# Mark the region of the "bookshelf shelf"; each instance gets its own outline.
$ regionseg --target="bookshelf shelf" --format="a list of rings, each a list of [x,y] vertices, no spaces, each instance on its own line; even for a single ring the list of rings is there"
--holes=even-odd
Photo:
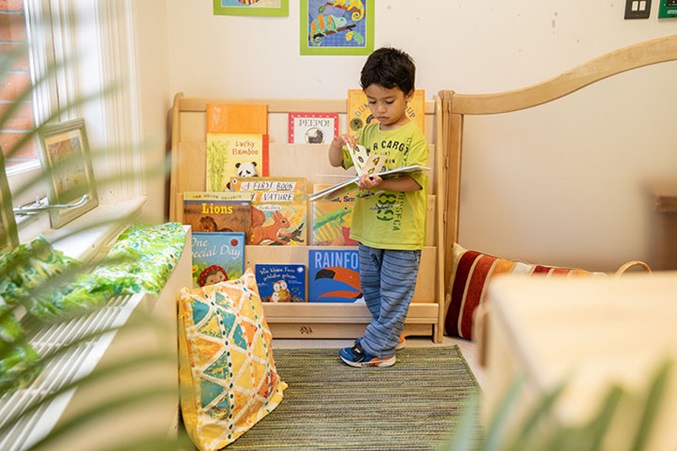
[[[287,144],[288,112],[326,112],[339,114],[340,131],[346,128],[347,100],[317,99],[237,99],[190,97],[177,93],[174,99],[172,115],[172,135],[170,193],[170,220],[182,222],[182,198],[185,191],[205,191],[206,109],[207,103],[263,103],[268,105],[268,132],[270,139],[270,176],[302,176],[308,179],[308,186],[318,183],[336,183],[340,177],[350,175],[341,169],[329,166],[327,155],[327,145],[315,144]],[[442,133],[440,99],[425,101],[425,134],[430,147],[429,167],[433,169],[429,174],[428,225],[426,246],[423,250],[416,290],[405,325],[405,334],[409,336],[429,336],[436,342],[442,342],[443,329],[444,293],[443,217],[444,205],[444,168],[441,142]],[[369,319],[369,312],[364,304],[319,303],[271,304],[264,303],[265,316],[275,338],[354,338],[361,335]],[[308,263],[308,249],[321,247],[301,246],[249,246],[245,250],[245,266],[252,267],[257,263]]]

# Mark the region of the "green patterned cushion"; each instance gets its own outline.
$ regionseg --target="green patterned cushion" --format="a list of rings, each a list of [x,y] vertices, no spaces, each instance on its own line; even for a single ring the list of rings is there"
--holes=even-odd
[[[185,242],[185,231],[180,223],[167,223],[158,225],[132,225],[122,233],[106,257],[91,272],[81,273],[82,266],[80,262],[54,249],[44,237],[39,237],[0,257],[0,272],[3,276],[0,282],[0,296],[5,296],[9,305],[23,304],[31,315],[42,321],[52,322],[66,319],[101,306],[109,299],[114,296],[146,292],[158,295],[171,274],[182,253]]]
[[[146,292],[157,295],[161,291],[182,254],[185,243],[185,231],[181,223],[167,223],[158,225],[132,225],[122,233],[102,263],[93,271],[90,281],[99,290],[106,290],[116,295]]]

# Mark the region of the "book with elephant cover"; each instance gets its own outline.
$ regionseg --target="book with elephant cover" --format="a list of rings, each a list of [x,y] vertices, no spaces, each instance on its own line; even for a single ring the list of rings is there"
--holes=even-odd
[[[243,232],[247,243],[251,240],[251,197],[250,193],[226,192],[183,192],[183,218],[182,223],[191,226],[193,232]]]
[[[196,288],[214,284],[222,281],[238,279],[244,272],[245,235],[241,232],[196,232],[191,234],[192,254],[192,269],[193,287]]]
[[[258,245],[307,245],[307,227],[308,211],[307,179],[303,177],[232,177],[229,182],[230,190],[237,192],[249,192],[251,196],[251,239],[249,244]]]
[[[356,302],[363,299],[360,284],[360,272],[359,251],[355,249],[310,249],[308,256],[308,302]]]

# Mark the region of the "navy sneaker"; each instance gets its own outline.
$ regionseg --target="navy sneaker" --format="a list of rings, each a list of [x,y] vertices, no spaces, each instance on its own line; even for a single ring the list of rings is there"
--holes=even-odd
[[[388,367],[394,365],[396,361],[395,356],[383,357],[377,357],[367,354],[363,349],[358,338],[353,347],[342,348],[339,353],[340,358],[348,365],[354,367]]]

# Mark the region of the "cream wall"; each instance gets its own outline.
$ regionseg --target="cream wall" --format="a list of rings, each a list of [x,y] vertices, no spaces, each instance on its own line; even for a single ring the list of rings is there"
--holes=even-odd
[[[131,2],[133,10],[133,23],[135,46],[135,63],[138,84],[136,88],[139,103],[138,120],[143,138],[142,145],[146,155],[144,162],[146,173],[152,173],[163,167],[170,143],[168,132],[168,117],[172,104],[171,90],[169,86],[169,51],[168,30],[170,25],[167,16],[167,0],[136,0]],[[149,220],[159,222],[166,220],[168,216],[167,190],[165,180],[160,176],[153,176],[145,183],[144,190],[148,200],[143,208],[143,216]]]
[[[613,270],[627,259],[653,260],[655,215],[645,185],[650,178],[674,176],[677,169],[677,146],[672,136],[677,121],[676,63],[667,63],[606,80],[555,103],[521,113],[468,119],[463,169],[460,239],[463,246],[546,264],[575,265],[597,270]],[[657,19],[657,1],[649,20],[623,20],[624,1],[591,2],[587,0],[484,2],[457,0],[414,2],[399,0],[376,0],[375,46],[387,44],[403,48],[413,56],[418,66],[417,88],[425,89],[429,99],[443,88],[465,93],[486,93],[520,88],[552,77],[587,60],[616,49],[648,39],[677,33],[677,19]],[[183,91],[187,96],[343,98],[347,89],[358,87],[358,76],[365,57],[299,56],[299,1],[291,0],[289,18],[213,16],[211,2],[187,2],[183,0],[143,0],[137,3],[157,5],[158,15],[146,8],[146,19],[154,24],[146,35],[167,33],[168,55],[146,51],[144,64],[158,66],[144,72],[144,90],[166,108],[175,92]],[[164,98],[159,93],[167,86],[169,91]],[[166,12],[166,29],[161,19]]]

